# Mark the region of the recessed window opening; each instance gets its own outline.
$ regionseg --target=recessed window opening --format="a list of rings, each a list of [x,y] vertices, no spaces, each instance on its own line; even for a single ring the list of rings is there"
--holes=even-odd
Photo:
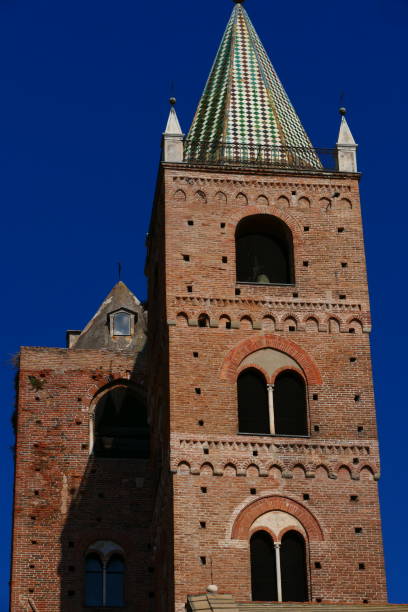
[[[276,377],[274,385],[267,383],[262,373],[255,368],[247,368],[239,375],[237,383],[239,432],[250,434],[263,434],[299,436],[308,436],[306,386],[303,377],[295,371],[285,370]]]
[[[122,386],[113,389],[102,396],[95,409],[94,430],[94,455],[99,457],[122,458],[147,458],[149,450],[149,429],[147,421],[147,409],[144,401],[140,395],[132,389]]]
[[[238,225],[236,232],[237,281],[264,284],[293,284],[293,251],[292,236],[290,230],[282,221],[270,215],[253,215],[243,219]]]
[[[304,537],[295,531],[289,531],[283,537],[281,543],[274,544],[271,536],[266,531],[258,531],[251,537],[250,544],[251,567],[252,601],[308,602],[306,547]]]
[[[131,336],[131,317],[130,313],[124,312],[117,312],[113,317],[113,336]]]
[[[270,434],[268,395],[266,381],[263,375],[257,369],[250,368],[243,371],[238,378],[238,409],[239,431],[242,433],[247,433]]]
[[[293,371],[287,370],[278,375],[275,381],[274,390],[275,430],[277,435],[308,435],[307,419],[306,388],[304,380],[300,375]]]
[[[87,555],[85,562],[85,605],[91,607],[120,607],[124,606],[124,584],[125,566],[122,557],[118,554],[111,555],[109,559],[105,560],[97,553],[92,553]]]

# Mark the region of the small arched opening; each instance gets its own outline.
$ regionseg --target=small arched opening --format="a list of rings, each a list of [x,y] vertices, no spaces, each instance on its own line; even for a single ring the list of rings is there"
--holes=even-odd
[[[241,220],[236,229],[236,254],[237,282],[267,284],[290,284],[294,283],[293,264],[293,241],[290,229],[279,219],[271,215],[251,215]]]
[[[125,458],[147,458],[149,453],[149,429],[147,419],[147,410],[145,402],[139,393],[133,389],[126,386],[119,386],[105,393],[97,403],[94,418],[94,441],[93,454],[98,457]]]
[[[277,435],[297,435],[302,436],[308,434],[307,413],[306,386],[302,376],[293,370],[285,370],[276,377],[274,388],[274,400],[275,430]]]
[[[239,433],[248,433],[269,434],[270,430],[268,396],[266,382],[264,376],[256,368],[247,368],[239,375],[237,383],[238,401],[238,411]]]

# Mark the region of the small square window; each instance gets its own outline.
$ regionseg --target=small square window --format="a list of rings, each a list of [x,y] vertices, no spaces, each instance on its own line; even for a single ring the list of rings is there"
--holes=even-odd
[[[357,534],[361,534],[363,531],[364,530],[360,527],[356,527],[355,529],[355,533]]]
[[[317,569],[321,569],[321,567],[322,567],[320,562],[315,562],[315,568]]]
[[[346,262],[342,262],[341,265],[342,268],[346,268],[348,267],[348,263]]]
[[[364,431],[364,427],[362,426],[358,426],[357,429],[358,433],[362,433]]]
[[[310,500],[310,494],[306,493],[304,494],[303,495],[303,500],[306,501]]]
[[[312,398],[313,398],[314,401],[317,401],[318,399],[318,394],[313,394]]]
[[[354,401],[357,402],[359,402],[361,400],[361,396],[358,394],[357,393],[354,397]]]
[[[314,431],[316,432],[320,432],[320,427],[317,425],[314,426]]]
[[[201,388],[195,388],[195,392],[197,395],[201,395]]]
[[[256,488],[251,488],[250,491],[251,495],[256,495],[257,491],[256,492]]]
[[[197,352],[193,352],[193,356],[194,358],[198,358],[199,357],[199,353]]]
[[[203,453],[207,455],[209,454],[209,450],[208,448],[204,448],[203,451]]]
[[[193,226],[194,225],[194,221],[190,220],[187,221],[187,222],[189,226]]]
[[[302,229],[304,229],[304,232],[309,232],[310,228],[309,226],[306,226]]]
[[[293,295],[294,298],[298,298],[299,296],[298,292],[294,292]]]
[[[258,451],[256,450],[254,450],[252,454],[254,455],[252,456],[256,456],[254,457],[258,456]]]
[[[357,359],[356,357],[350,357],[350,363],[354,363],[358,360]]]
[[[204,422],[203,420],[199,420],[198,423],[198,424],[200,427],[204,426]]]
[[[220,226],[223,230],[226,226],[225,222],[221,222],[220,225]]]
[[[201,487],[201,493],[206,494],[207,492],[207,487]]]
[[[294,332],[296,331],[296,327],[294,326],[289,326],[289,330],[290,332]]]
[[[236,288],[235,291],[235,295],[239,296],[240,294],[241,296],[241,290],[238,288]]]
[[[344,231],[344,227],[338,227],[337,231],[339,232],[337,233],[343,233]]]
[[[360,464],[358,463],[360,462],[359,458],[353,458],[353,461],[352,461],[354,465]]]
[[[202,566],[206,565],[206,563],[207,561],[205,556],[200,556],[200,561],[201,565],[204,565]]]
[[[222,259],[222,263],[226,263],[224,264],[228,263],[228,258],[227,256],[223,256]]]
[[[309,267],[309,262],[307,261],[303,261],[303,266],[305,267]]]
[[[186,254],[183,255],[183,259],[185,262],[189,262],[190,260],[190,256]]]
[[[204,521],[200,521],[200,528],[202,529],[206,529],[206,522]]]
[[[187,292],[192,293],[193,289],[192,285],[188,285],[187,288]]]
[[[130,313],[124,312],[119,312],[113,315],[113,336],[131,336],[131,317]]]
[[[350,501],[353,502],[357,502],[359,499],[358,495],[351,495],[350,497]]]
[[[340,300],[344,300],[346,299],[346,295],[344,294],[340,294],[339,297]]]
[[[365,563],[359,563],[359,570],[365,570]]]

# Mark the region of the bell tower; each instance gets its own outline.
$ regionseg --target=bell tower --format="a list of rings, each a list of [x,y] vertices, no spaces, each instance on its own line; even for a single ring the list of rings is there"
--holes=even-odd
[[[149,320],[151,413],[156,415],[156,444],[163,456],[152,529],[152,553],[155,570],[157,610],[184,611],[187,600],[192,611],[222,592],[237,602],[385,603],[386,593],[377,484],[380,475],[369,339],[371,329],[355,144],[343,110],[337,147],[330,151],[316,149],[310,141],[243,6],[243,0],[236,2],[188,135],[184,138],[173,103],[163,142],[163,154],[148,242]],[[195,594],[204,593],[212,585],[197,607]]]

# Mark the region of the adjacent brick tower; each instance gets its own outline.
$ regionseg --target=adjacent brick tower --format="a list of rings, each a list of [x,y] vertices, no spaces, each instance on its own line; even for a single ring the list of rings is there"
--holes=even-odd
[[[318,604],[386,604],[386,594],[377,485],[380,473],[369,342],[370,320],[355,145],[343,110],[336,151],[314,149],[240,1],[236,3],[188,136],[184,138],[172,99],[147,246],[148,322],[144,307],[122,282],[116,285],[83,332],[69,332],[67,349],[22,348],[18,386],[15,496],[11,612],[72,612],[109,609],[136,612],[248,611],[301,608],[303,602]]]
[[[169,442],[169,476],[164,476],[168,502],[160,507],[162,529],[157,534],[157,554],[163,559],[172,548],[175,568],[156,562],[158,585],[174,579],[175,610],[182,612],[189,593],[216,592],[230,593],[236,601],[386,602],[386,595],[378,495],[379,462],[369,343],[370,318],[356,160],[356,146],[343,114],[337,148],[330,164],[327,151],[314,150],[240,1],[236,3],[189,133],[185,142],[173,107],[164,137],[164,155],[151,227],[147,270],[150,282],[150,331],[157,368],[150,393],[163,389],[160,405],[164,439]]]

